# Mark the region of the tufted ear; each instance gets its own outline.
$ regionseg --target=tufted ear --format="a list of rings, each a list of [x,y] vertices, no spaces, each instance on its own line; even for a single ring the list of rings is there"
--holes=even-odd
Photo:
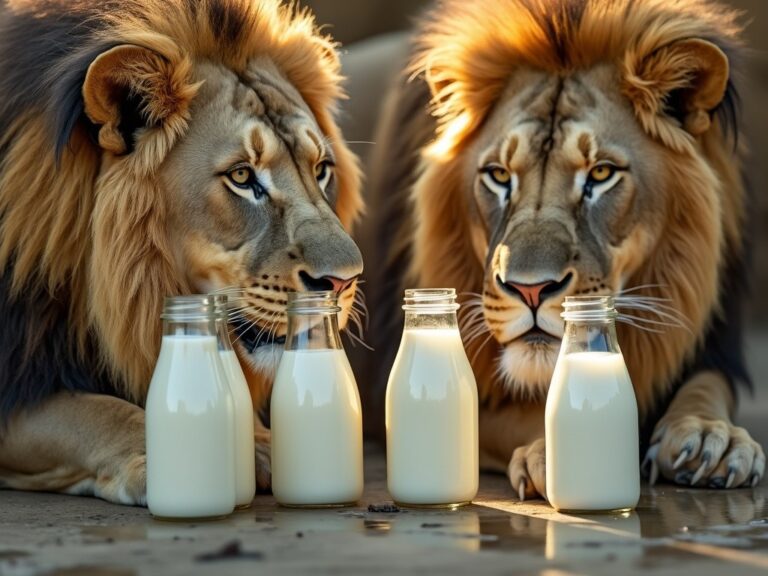
[[[135,45],[119,45],[100,54],[88,68],[82,90],[85,112],[89,119],[99,127],[98,142],[102,148],[115,154],[122,154],[132,151],[135,133],[139,128],[158,126],[176,116],[185,116],[188,102],[196,92],[196,85],[189,85],[187,81],[188,64],[175,65],[155,51]]]
[[[729,61],[721,49],[711,42],[698,39],[688,39],[679,41],[655,50],[644,57],[632,51],[625,60],[625,92],[632,102],[639,117],[647,129],[663,137],[666,131],[658,123],[674,121],[692,136],[699,136],[708,130],[711,124],[711,111],[718,106],[724,97],[728,86],[729,72]]]

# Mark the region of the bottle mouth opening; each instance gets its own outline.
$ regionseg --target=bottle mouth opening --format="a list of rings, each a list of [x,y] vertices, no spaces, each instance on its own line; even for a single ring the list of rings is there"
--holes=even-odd
[[[405,289],[403,310],[417,312],[445,313],[457,311],[460,306],[456,301],[456,293],[454,288],[429,288],[425,289]]]
[[[574,321],[583,320],[613,320],[617,315],[614,305],[614,300],[613,296],[605,295],[596,295],[594,296],[567,296],[562,304],[563,310],[560,316],[566,320]]]
[[[181,322],[197,322],[210,321],[216,317],[217,309],[213,299],[210,295],[198,294],[196,295],[187,295],[166,297],[164,301],[164,308],[160,318],[165,320]]]
[[[312,291],[310,292],[291,292],[287,293],[287,312],[297,314],[316,314],[339,313],[341,308],[338,304],[338,294],[334,291]]]

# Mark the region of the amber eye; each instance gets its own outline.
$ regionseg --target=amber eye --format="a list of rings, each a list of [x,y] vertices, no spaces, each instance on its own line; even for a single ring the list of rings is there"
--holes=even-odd
[[[228,173],[229,179],[235,184],[239,186],[244,187],[248,185],[254,176],[253,172],[250,168],[246,167],[237,167]]]
[[[506,169],[499,167],[494,167],[490,169],[489,173],[492,179],[498,184],[505,185],[509,183],[511,179],[511,175]]]
[[[253,198],[258,200],[266,196],[267,192],[263,185],[259,180],[253,168],[247,165],[240,165],[234,167],[227,172],[226,175],[231,184],[230,189],[234,192],[242,196],[244,194],[251,194]]]
[[[593,182],[598,183],[604,182],[611,178],[616,172],[616,167],[610,164],[601,164],[595,166],[589,171],[588,178],[590,180]]]
[[[509,200],[513,185],[513,176],[511,172],[505,168],[497,164],[490,164],[483,166],[480,170],[480,175],[482,183],[487,189],[498,197],[499,202],[503,205]]]

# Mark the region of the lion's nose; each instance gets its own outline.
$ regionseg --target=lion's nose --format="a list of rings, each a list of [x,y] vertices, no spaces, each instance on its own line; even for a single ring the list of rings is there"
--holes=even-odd
[[[521,298],[529,308],[536,310],[544,300],[561,292],[567,287],[572,278],[572,273],[569,273],[560,280],[547,280],[533,284],[526,284],[517,282],[512,279],[504,281],[497,275],[497,282],[507,293]]]
[[[332,276],[323,276],[319,278],[315,278],[305,271],[301,271],[299,275],[302,282],[308,291],[334,291],[340,294],[352,285],[359,275],[355,275],[345,279]]]

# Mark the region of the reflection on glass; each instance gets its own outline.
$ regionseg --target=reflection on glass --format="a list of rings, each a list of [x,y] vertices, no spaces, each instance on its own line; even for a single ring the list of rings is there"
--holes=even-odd
[[[364,531],[364,522],[363,513],[350,510],[344,511],[331,510],[327,511],[282,508],[275,511],[272,516],[274,525],[278,530],[288,532],[360,532]]]
[[[421,514],[413,511],[398,515],[396,519],[391,522],[389,531],[390,537],[401,538],[412,546],[418,546],[448,548],[467,551],[479,551],[482,539],[479,516],[475,512],[464,509],[438,514]]]
[[[644,552],[640,542],[641,528],[639,515],[634,511],[622,514],[578,517],[574,516],[566,516],[563,521],[550,520],[547,525],[545,555],[547,559],[562,561],[587,560],[603,560],[608,554],[618,562],[631,562],[640,558]]]

